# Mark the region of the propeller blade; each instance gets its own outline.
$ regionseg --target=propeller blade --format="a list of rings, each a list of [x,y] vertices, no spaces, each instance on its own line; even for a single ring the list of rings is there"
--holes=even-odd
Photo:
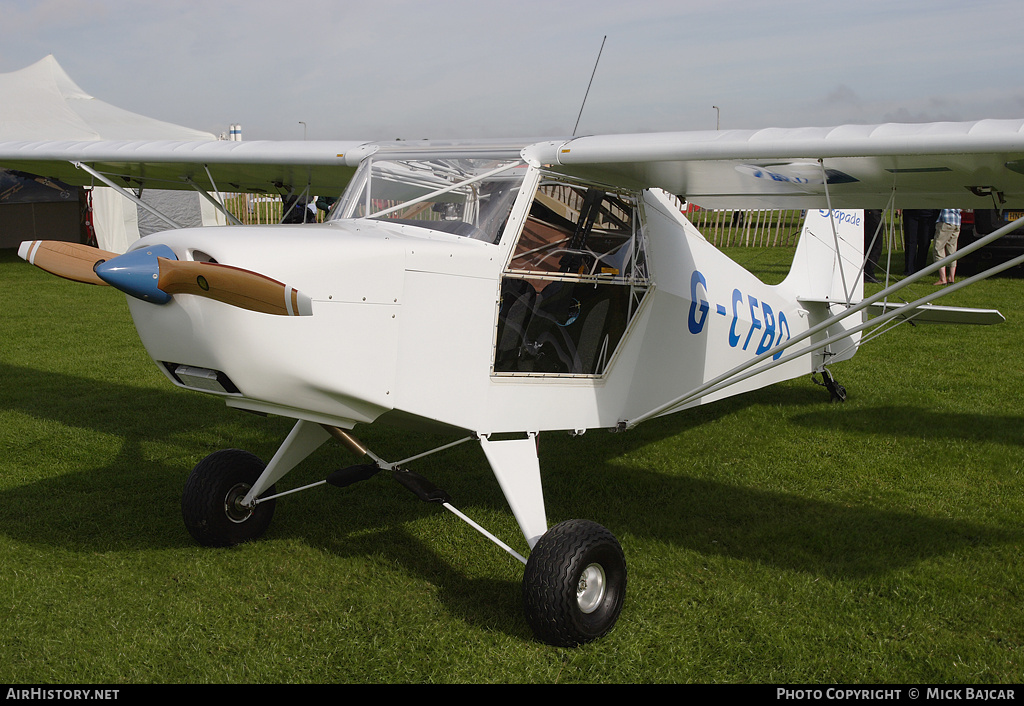
[[[119,257],[118,253],[109,252],[87,245],[68,242],[35,240],[37,241],[23,241],[20,245],[18,253],[21,258],[46,271],[66,279],[96,285],[106,285],[107,283],[97,276],[94,268],[100,263]]]
[[[174,294],[189,294],[212,299],[247,310],[277,315],[312,315],[312,303],[309,297],[278,281],[255,272],[218,263],[179,261],[172,250],[165,245],[155,245],[133,251],[97,266],[96,274],[109,284],[135,297],[157,304],[166,304]]]
[[[295,316],[312,314],[312,304],[310,298],[290,286],[255,272],[223,264],[207,262],[189,262],[158,258],[159,266],[158,288],[169,294],[190,294],[210,298],[234,306],[253,311],[277,315]]]

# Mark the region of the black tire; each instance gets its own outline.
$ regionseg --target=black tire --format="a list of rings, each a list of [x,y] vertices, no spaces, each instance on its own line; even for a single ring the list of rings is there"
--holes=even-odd
[[[599,524],[585,520],[568,520],[553,527],[540,538],[529,556],[523,580],[523,600],[526,619],[538,640],[555,646],[574,647],[604,636],[612,629],[622,609],[626,587],[626,563],[620,544],[610,532]],[[585,591],[583,582],[590,575]]]
[[[276,500],[261,502],[252,509],[245,508],[236,502],[242,499],[264,470],[265,464],[253,454],[237,449],[228,449],[212,453],[197,464],[186,482],[182,498],[182,512],[185,526],[194,539],[201,545],[215,547],[231,546],[256,539],[264,533],[272,520]],[[265,494],[271,495],[275,492],[272,486]]]

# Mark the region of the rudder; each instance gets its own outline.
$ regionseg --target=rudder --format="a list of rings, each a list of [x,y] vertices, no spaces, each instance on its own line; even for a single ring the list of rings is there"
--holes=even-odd
[[[863,298],[864,230],[864,210],[833,210],[819,209],[807,211],[791,269],[781,286],[790,289],[809,312],[809,326],[814,326],[839,313],[848,305],[860,302]],[[826,365],[853,357],[859,343],[861,333],[854,333],[844,341],[834,343],[815,354],[813,369],[820,370]],[[863,316],[850,316],[829,327],[826,335],[836,338],[863,321]],[[814,340],[825,338],[824,334]]]

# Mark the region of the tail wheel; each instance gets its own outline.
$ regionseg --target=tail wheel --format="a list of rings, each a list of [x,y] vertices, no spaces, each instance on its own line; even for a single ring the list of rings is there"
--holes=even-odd
[[[626,566],[623,552],[616,538],[602,526],[586,520],[569,520],[553,527],[538,540],[528,559],[523,582],[523,600],[526,619],[538,639],[554,646],[572,647],[597,639],[610,631],[619,617],[624,601],[626,585]]]
[[[237,449],[229,449],[212,453],[197,464],[187,480],[182,498],[182,512],[185,525],[191,535],[201,545],[218,547],[231,546],[256,539],[264,533],[272,520],[276,501],[270,500],[251,507],[245,506],[242,501],[265,468],[265,464],[253,454]],[[271,487],[266,494],[273,494],[275,488]]]
[[[830,393],[830,402],[845,402],[847,394],[845,387],[838,383],[827,369],[823,369],[821,373],[823,380],[821,383],[815,383],[825,386]],[[811,380],[814,380],[813,375]]]

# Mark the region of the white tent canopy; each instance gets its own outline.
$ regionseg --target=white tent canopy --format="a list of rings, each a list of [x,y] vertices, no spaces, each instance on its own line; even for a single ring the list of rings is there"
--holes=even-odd
[[[0,140],[179,140],[200,141],[217,139],[213,134],[145,117],[94,98],[77,86],[51,54],[36,63],[18,71],[0,74]],[[122,253],[135,239],[163,226],[147,225],[152,218],[135,204],[107,187],[93,189],[93,215],[99,248]],[[222,218],[210,204],[196,192],[143,192],[143,198],[148,201],[147,193],[159,198],[161,210],[173,210],[175,220],[183,225],[223,223]]]

